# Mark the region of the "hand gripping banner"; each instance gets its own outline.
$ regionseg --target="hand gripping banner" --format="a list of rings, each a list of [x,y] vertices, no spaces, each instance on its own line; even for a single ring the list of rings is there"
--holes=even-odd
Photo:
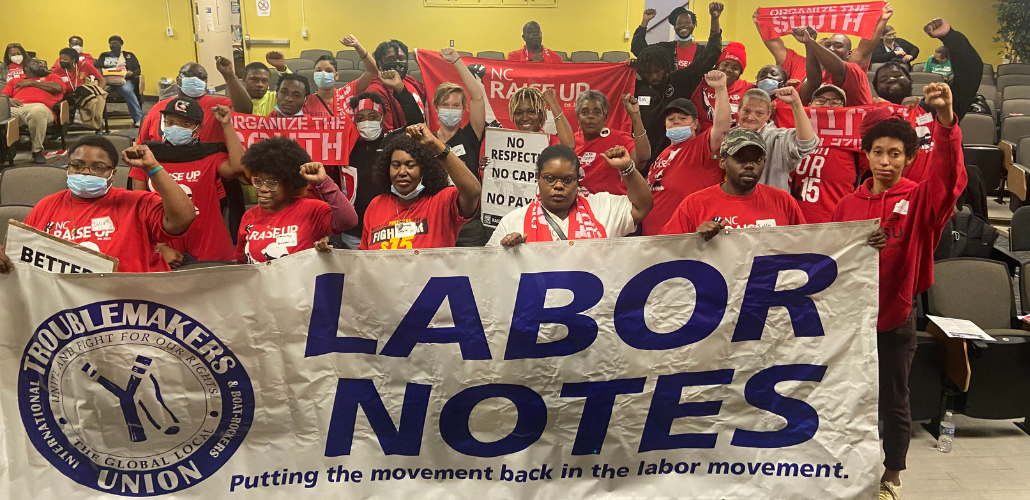
[[[878,224],[866,222],[735,230],[706,242],[696,235],[545,243],[505,248],[315,253],[311,250],[265,264],[157,274],[53,274],[17,261],[11,274],[0,276],[0,433],[0,498],[323,499],[605,499],[650,498],[738,499],[872,499],[878,484],[876,317],[879,255],[865,241]]]
[[[767,40],[790,35],[793,28],[800,27],[812,27],[819,33],[852,35],[867,39],[871,39],[884,8],[885,1],[844,4],[832,4],[813,6],[802,6],[763,8],[758,8],[756,21],[763,40]]]

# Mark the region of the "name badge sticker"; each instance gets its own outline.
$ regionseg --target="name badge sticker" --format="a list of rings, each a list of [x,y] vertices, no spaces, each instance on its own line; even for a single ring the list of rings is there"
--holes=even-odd
[[[297,234],[292,232],[288,233],[276,235],[276,242],[278,246],[285,247],[296,247],[298,243]]]
[[[587,165],[591,164],[595,159],[597,155],[596,152],[588,152],[583,154],[581,161],[582,164]]]
[[[916,120],[917,125],[925,125],[931,123],[933,120],[933,116],[928,113],[919,116]]]
[[[451,152],[456,156],[460,157],[466,155],[466,151],[463,145],[460,144],[451,148]]]
[[[414,237],[417,233],[417,228],[415,223],[410,222],[408,223],[397,223],[395,226],[395,238],[401,239],[410,237]]]
[[[109,216],[104,216],[106,217],[92,219],[91,224],[93,232],[110,231],[114,231],[115,229],[113,222]]]
[[[650,96],[639,96],[637,97],[638,103],[639,105],[644,106],[650,105]]]

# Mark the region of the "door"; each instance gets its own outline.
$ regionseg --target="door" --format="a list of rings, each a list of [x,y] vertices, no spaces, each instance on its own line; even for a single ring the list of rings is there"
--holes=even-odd
[[[651,22],[648,30],[646,39],[648,44],[673,40],[675,35],[673,26],[668,22],[668,18],[672,10],[677,7],[685,7],[690,9],[690,2],[686,0],[645,0],[645,7],[649,9],[656,9],[657,15],[655,19]]]
[[[247,62],[265,62],[265,54],[270,51],[278,51],[284,54],[286,58],[295,57],[290,51],[289,12],[289,3],[285,0],[240,0],[242,18],[243,46]]]
[[[195,38],[198,58],[198,62],[208,70],[208,84],[217,87],[225,86],[225,80],[215,67],[215,56],[221,56],[233,60],[231,9],[230,0],[194,0],[195,28]]]

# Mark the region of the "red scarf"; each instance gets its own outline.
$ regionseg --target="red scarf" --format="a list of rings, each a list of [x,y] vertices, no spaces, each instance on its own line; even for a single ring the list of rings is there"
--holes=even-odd
[[[595,222],[595,217],[585,196],[579,195],[569,211],[568,217],[569,223],[567,238],[573,240],[603,238],[607,238],[605,230],[601,225]],[[546,219],[538,197],[529,206],[525,215],[523,233],[527,242],[556,241],[552,235],[549,224]]]
[[[552,57],[561,57],[556,55],[550,50],[545,47],[541,47],[542,62],[551,62]],[[528,62],[531,61],[532,55],[526,46],[521,49],[523,60]]]

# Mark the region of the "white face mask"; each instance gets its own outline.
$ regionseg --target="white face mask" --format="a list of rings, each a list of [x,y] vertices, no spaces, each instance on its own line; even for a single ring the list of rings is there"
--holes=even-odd
[[[77,45],[70,47],[78,53],[82,54],[83,47],[80,45]]]
[[[367,141],[373,141],[379,138],[382,133],[382,121],[376,121],[366,120],[356,124],[356,126],[359,132],[361,138]]]
[[[22,55],[15,55],[10,57],[11,62],[19,65],[23,62],[23,58],[24,59]]]

